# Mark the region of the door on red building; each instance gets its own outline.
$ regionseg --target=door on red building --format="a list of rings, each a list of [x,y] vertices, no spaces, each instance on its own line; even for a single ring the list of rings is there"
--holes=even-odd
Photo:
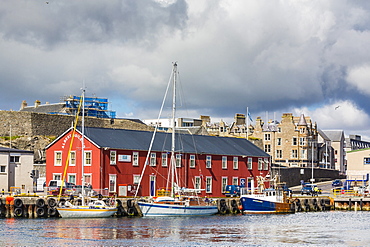
[[[150,192],[150,196],[156,196],[155,193],[155,187],[156,177],[155,175],[151,175],[150,178],[150,189],[149,187]]]

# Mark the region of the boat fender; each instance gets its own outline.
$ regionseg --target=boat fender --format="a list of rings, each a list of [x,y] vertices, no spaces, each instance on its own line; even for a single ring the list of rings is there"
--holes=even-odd
[[[40,208],[45,206],[45,202],[44,199],[40,198],[38,200],[37,198],[36,205],[36,206]]]
[[[226,214],[227,213],[227,209],[226,205],[222,205],[220,208],[220,210],[219,210],[221,214]]]
[[[118,199],[115,200],[116,202],[117,207],[122,206],[122,201]]]
[[[38,217],[44,217],[45,215],[45,208],[43,207],[39,207],[38,209],[37,207],[36,213]]]
[[[57,204],[55,199],[54,198],[50,198],[48,201],[48,205],[51,207],[55,207]]]
[[[66,202],[66,201],[63,197],[61,200],[60,198],[59,205],[60,206],[64,206]]]
[[[57,215],[57,211],[56,208],[49,208],[48,211],[48,215],[51,217],[55,217]]]
[[[231,206],[233,207],[237,207],[237,203],[235,199],[234,198],[231,202]]]
[[[128,210],[128,215],[130,216],[134,216],[135,215],[135,211],[133,207],[129,207]]]
[[[133,207],[132,202],[131,200],[127,200],[127,206],[128,208],[132,208]]]
[[[6,204],[10,205],[14,205],[14,197],[10,196],[7,196],[6,199]]]
[[[221,199],[220,201],[220,205],[221,207],[224,206],[226,207],[226,200],[225,199]]]
[[[20,217],[23,216],[23,209],[20,207],[16,207],[14,210],[14,214],[16,217]]]
[[[23,202],[20,198],[16,198],[14,201],[14,205],[15,207],[19,207],[19,208],[23,206]]]

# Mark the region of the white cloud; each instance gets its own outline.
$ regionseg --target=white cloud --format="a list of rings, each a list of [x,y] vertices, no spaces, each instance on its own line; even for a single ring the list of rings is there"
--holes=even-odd
[[[351,68],[349,68],[347,77],[347,81],[352,85],[354,86],[362,93],[370,95],[370,64],[364,64],[364,65]]]

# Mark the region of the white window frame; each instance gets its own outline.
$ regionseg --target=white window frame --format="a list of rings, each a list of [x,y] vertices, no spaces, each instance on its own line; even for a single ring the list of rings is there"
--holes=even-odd
[[[292,149],[291,156],[291,158],[298,158],[298,150],[296,149]]]
[[[162,167],[167,167],[168,165],[168,157],[167,153],[162,153],[161,159],[162,165]]]
[[[133,152],[132,166],[139,166],[139,152]]]
[[[193,154],[191,155],[189,155],[189,168],[195,168],[195,155]]]
[[[260,172],[263,168],[263,159],[262,158],[258,158],[258,169]]]
[[[133,174],[133,184],[139,184],[141,175]]]
[[[222,181],[221,185],[222,183],[221,187],[222,185],[221,189],[221,193],[225,193],[226,189],[226,187],[228,184],[228,177],[222,177]]]
[[[115,174],[109,174],[109,192],[114,193],[116,192],[117,182],[117,175]]]
[[[0,165],[0,173],[6,173],[7,172],[6,167],[8,166],[4,165]]]
[[[156,153],[150,153],[150,166],[154,166],[152,167],[156,166]]]
[[[212,178],[211,176],[207,176],[206,179],[206,193],[212,193]]]
[[[69,183],[73,183],[76,184],[76,180],[77,176],[76,178],[76,173],[68,173],[67,175],[68,181]],[[72,178],[70,177],[74,177],[74,181],[70,179]]]
[[[51,180],[61,180],[62,176],[62,174],[60,173],[53,173],[53,177],[52,175],[53,179]]]
[[[176,162],[176,167],[181,167],[181,161],[182,163],[181,156],[183,155],[179,154],[176,154],[176,160],[175,164]]]
[[[116,163],[117,153],[116,151],[110,151],[110,165],[116,165],[117,161]]]
[[[270,153],[271,151],[271,145],[269,144],[265,144],[264,147],[265,150],[263,150],[267,153]]]
[[[75,151],[71,151],[70,154],[69,166],[76,166],[76,153]]]
[[[62,166],[62,151],[55,151],[54,154],[54,166]]]
[[[233,168],[234,170],[238,170],[239,166],[238,165],[239,161],[237,156],[234,156],[233,159]]]
[[[269,159],[268,158],[264,158],[264,165],[263,170],[268,170],[269,168]]]
[[[197,189],[201,189],[201,183],[202,181],[200,176],[195,176],[194,179],[194,188]]]
[[[84,159],[84,166],[91,166],[92,164],[92,151],[90,150],[86,151],[85,150]],[[90,157],[88,159],[88,153]],[[90,161],[89,163],[87,162]]]
[[[222,169],[227,169],[227,156],[222,156]]]
[[[239,182],[239,178],[237,177],[233,177],[232,180],[232,185],[238,185]]]
[[[266,141],[270,141],[271,139],[271,134],[267,133],[265,133],[264,136],[264,140]]]
[[[248,169],[248,170],[252,170],[253,168],[253,161],[252,157],[248,157],[247,165]]]
[[[207,155],[206,158],[206,168],[212,168],[212,156],[211,155]]]
[[[92,174],[90,173],[84,173],[84,179],[85,183],[90,184],[91,185],[93,180],[92,179]]]

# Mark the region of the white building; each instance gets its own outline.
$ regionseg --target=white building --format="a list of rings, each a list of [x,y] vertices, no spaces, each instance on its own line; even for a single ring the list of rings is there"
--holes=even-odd
[[[0,147],[0,191],[9,192],[12,188],[17,189],[24,193],[30,192],[31,194],[33,191],[33,180],[30,176],[33,168],[34,154],[32,151],[29,151]]]
[[[370,148],[365,148],[367,149],[361,149],[350,151],[347,152],[347,179],[352,180],[366,180],[370,173]]]

